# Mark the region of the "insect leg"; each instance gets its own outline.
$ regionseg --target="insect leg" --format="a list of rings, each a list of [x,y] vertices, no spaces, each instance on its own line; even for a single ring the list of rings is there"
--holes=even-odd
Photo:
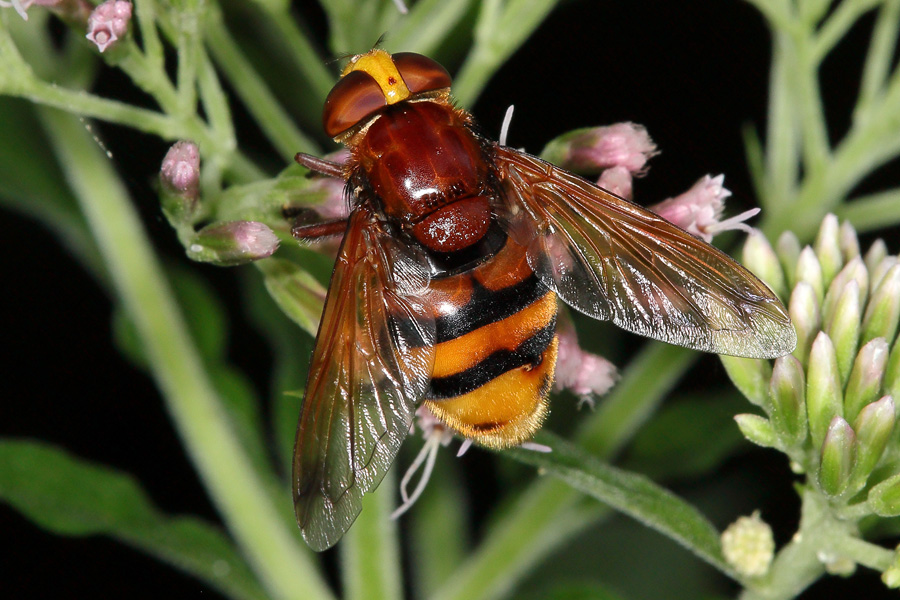
[[[345,178],[344,172],[342,164],[330,161],[304,153],[297,153],[294,158],[296,162],[306,167],[312,171],[318,173],[328,176],[342,179]]]
[[[347,227],[348,221],[346,218],[326,221],[315,223],[302,223],[296,222],[292,228],[291,232],[294,237],[301,240],[311,240],[323,237],[343,235]]]

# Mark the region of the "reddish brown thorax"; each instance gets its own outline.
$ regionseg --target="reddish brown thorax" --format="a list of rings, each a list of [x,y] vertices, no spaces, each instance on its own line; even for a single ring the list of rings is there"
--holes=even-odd
[[[448,252],[463,249],[480,240],[490,225],[490,190],[485,187],[490,175],[482,147],[449,102],[436,100],[402,103],[387,108],[372,124],[359,142],[355,154],[376,196],[383,200],[385,213],[407,227],[414,237],[427,248],[440,252]]]

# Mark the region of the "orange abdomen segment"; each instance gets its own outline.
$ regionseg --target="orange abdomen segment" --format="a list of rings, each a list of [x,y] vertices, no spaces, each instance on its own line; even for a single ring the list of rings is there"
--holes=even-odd
[[[548,398],[557,359],[557,339],[555,333],[557,306],[555,294],[544,287],[528,266],[524,248],[507,238],[504,246],[485,262],[466,272],[433,280],[429,294],[436,309],[437,341],[432,379],[425,396],[426,404],[436,416],[463,435],[490,447],[506,447],[516,445],[530,438],[539,429],[548,409]]]

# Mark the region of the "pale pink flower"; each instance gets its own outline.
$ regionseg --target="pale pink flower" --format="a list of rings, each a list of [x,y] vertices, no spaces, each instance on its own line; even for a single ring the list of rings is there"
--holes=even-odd
[[[568,153],[564,161],[566,168],[581,172],[595,172],[599,169],[608,169],[614,167],[623,167],[633,174],[641,172],[649,158],[657,153],[656,146],[643,126],[629,122],[625,122],[582,131],[568,139]]]
[[[192,141],[177,141],[171,146],[163,160],[160,173],[161,183],[171,191],[192,200],[197,198],[199,193],[200,157],[199,148]]]
[[[678,196],[666,200],[649,208],[654,212],[690,233],[709,243],[715,234],[728,230],[741,230],[749,233],[753,230],[743,222],[758,213],[760,209],[752,209],[729,219],[721,220],[724,209],[724,202],[732,193],[723,186],[724,175],[712,176],[706,175],[695,183],[688,191]]]
[[[604,395],[614,385],[618,378],[617,369],[611,362],[600,356],[583,351],[578,343],[574,328],[564,325],[559,328],[558,337],[559,341],[558,354],[554,386],[557,391],[569,390],[581,398],[581,401],[593,405],[593,397]]]
[[[64,0],[0,0],[0,7],[6,8],[13,7],[23,20],[28,20],[27,10],[34,5],[42,6],[50,8],[56,6]]]
[[[626,167],[620,166],[616,166],[604,170],[601,174],[597,182],[598,186],[620,197],[630,200],[632,196],[632,188],[633,178],[632,174]]]
[[[127,32],[132,13],[132,4],[125,0],[108,0],[95,8],[88,20],[88,32],[86,37],[96,45],[101,53],[115,43]]]

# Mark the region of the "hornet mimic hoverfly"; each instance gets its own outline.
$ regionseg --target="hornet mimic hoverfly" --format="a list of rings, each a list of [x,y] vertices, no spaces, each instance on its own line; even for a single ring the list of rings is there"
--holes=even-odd
[[[350,160],[343,165],[298,153],[296,161],[316,172],[345,179],[352,206],[349,218],[295,226],[292,233],[301,240],[343,234],[318,332],[298,427],[293,468],[295,513],[305,539],[316,551],[331,547],[347,531],[360,511],[362,497],[378,485],[408,434],[416,409],[423,403],[452,430],[487,447],[509,447],[530,439],[544,420],[557,357],[557,297],[576,310],[644,336],[708,352],[760,358],[783,356],[795,347],[795,334],[783,305],[763,283],[723,253],[654,214],[535,157],[487,140],[475,131],[471,115],[451,102],[449,73],[435,61],[414,53],[389,54],[379,49],[352,58],[326,100],[323,118],[326,133],[350,148]]]

